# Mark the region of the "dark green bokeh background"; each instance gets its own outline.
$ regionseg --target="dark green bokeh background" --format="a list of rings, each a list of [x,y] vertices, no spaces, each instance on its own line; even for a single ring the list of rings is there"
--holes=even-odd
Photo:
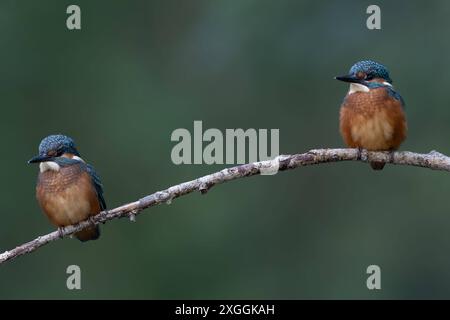
[[[75,138],[82,156],[96,167],[102,178],[109,207],[115,207],[161,189],[218,170],[224,166],[191,165],[177,166],[171,163],[171,132],[179,127],[192,130],[193,120],[202,120],[204,128],[280,128],[280,153],[294,153],[320,147],[339,147],[343,145],[338,132],[338,110],[348,86],[333,80],[333,76],[345,73],[358,60],[372,58],[389,66],[394,84],[406,101],[410,133],[401,149],[424,152],[434,149],[450,155],[449,30],[450,1],[376,1],[382,10],[382,31],[369,31],[366,27],[368,1],[265,1],[261,0],[185,1],[2,1],[0,5],[0,87],[2,111],[0,116],[1,168],[0,200],[1,204],[0,243],[1,252],[53,230],[35,202],[34,187],[38,168],[25,162],[36,153],[39,141],[48,134],[64,133]],[[450,298],[450,180],[448,174],[419,168],[387,166],[383,172],[374,172],[364,163],[338,163],[304,168],[276,175],[238,180],[212,189],[205,197],[197,193],[151,209],[139,216],[134,224],[122,218],[103,225],[101,240],[84,244],[72,239],[61,240],[0,266],[0,298],[284,298]],[[82,31],[68,31],[65,25],[67,5],[77,3],[82,9]],[[76,264],[82,268],[82,291],[66,290],[66,266]],[[376,292],[366,289],[366,268],[375,263],[382,269],[382,290]]]

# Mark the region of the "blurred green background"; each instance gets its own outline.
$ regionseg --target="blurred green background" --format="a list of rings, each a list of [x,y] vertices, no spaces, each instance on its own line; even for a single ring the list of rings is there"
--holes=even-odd
[[[3,0],[0,5],[0,87],[2,111],[0,116],[1,168],[0,199],[1,203],[0,248],[1,252],[54,229],[36,205],[34,190],[38,168],[25,162],[36,153],[39,142],[47,134],[64,133],[74,138],[83,157],[95,166],[103,181],[108,206],[112,208],[164,188],[224,168],[216,165],[174,165],[171,161],[171,132],[178,128],[193,129],[193,120],[203,120],[203,128],[280,128],[280,153],[298,153],[314,148],[344,146],[338,131],[338,108],[348,87],[332,78],[347,72],[354,61],[372,58],[388,66],[395,85],[406,101],[410,134],[401,149],[424,153],[434,149],[449,155],[450,80],[449,1],[376,1],[382,11],[382,31],[371,31],[366,28],[366,9],[372,1],[229,0],[213,1],[119,1]],[[85,243],[70,239],[53,242],[37,251],[0,266],[0,298],[95,298],[132,299],[263,298],[267,299],[450,298],[450,178],[447,173],[411,167],[387,167],[381,172],[373,172],[367,164],[352,162],[307,167],[271,176],[242,179],[213,188],[207,195],[193,194],[145,211],[134,224],[122,218],[103,225],[101,240]],[[82,31],[66,30],[67,5],[77,3],[82,9]],[[75,263],[82,269],[82,291],[69,291],[66,287],[66,268]],[[369,291],[366,287],[366,268],[373,263],[381,267],[382,291]]]

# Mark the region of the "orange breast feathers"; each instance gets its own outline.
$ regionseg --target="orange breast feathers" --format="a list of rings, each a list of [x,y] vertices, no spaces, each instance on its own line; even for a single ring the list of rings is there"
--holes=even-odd
[[[71,165],[73,166],[61,167],[59,171],[48,170],[39,174],[36,190],[37,199],[42,209],[50,220],[55,226],[62,227],[79,222],[86,219],[90,216],[97,214],[101,211],[99,202],[95,188],[92,183],[90,175],[79,165]]]
[[[343,138],[348,147],[355,148],[361,148],[374,151],[387,151],[397,149],[406,138],[407,130],[407,125],[405,116],[401,102],[393,97],[383,88],[378,88],[365,92],[357,92],[347,95],[341,107],[340,114],[340,131]]]

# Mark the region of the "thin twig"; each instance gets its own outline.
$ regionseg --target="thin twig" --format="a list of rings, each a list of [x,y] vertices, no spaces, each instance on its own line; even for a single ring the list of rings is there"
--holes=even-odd
[[[427,154],[420,154],[406,151],[393,153],[385,152],[371,152],[355,149],[316,149],[302,154],[284,155],[279,156],[274,160],[263,161],[231,167],[209,175],[173,186],[169,188],[149,195],[137,201],[129,203],[113,209],[104,211],[88,220],[64,228],[36,238],[13,249],[0,254],[0,264],[22,255],[30,253],[48,243],[77,232],[94,224],[102,223],[119,217],[129,217],[131,221],[143,210],[161,203],[171,202],[175,198],[197,191],[203,194],[216,185],[236,179],[265,173],[272,169],[282,171],[308,165],[342,161],[360,161],[364,162],[375,161],[381,161],[398,165],[408,165],[429,168],[435,170],[450,171],[450,158],[436,151],[432,151]]]

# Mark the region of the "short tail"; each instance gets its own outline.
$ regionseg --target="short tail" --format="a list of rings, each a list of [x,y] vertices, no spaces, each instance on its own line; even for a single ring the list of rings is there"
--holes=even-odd
[[[100,229],[98,225],[97,226],[88,228],[80,231],[74,234],[76,238],[83,242],[91,240],[95,240],[99,238],[100,236]]]
[[[373,170],[382,170],[384,168],[385,164],[385,162],[379,161],[372,161],[371,163],[370,161],[370,166],[371,166]]]

